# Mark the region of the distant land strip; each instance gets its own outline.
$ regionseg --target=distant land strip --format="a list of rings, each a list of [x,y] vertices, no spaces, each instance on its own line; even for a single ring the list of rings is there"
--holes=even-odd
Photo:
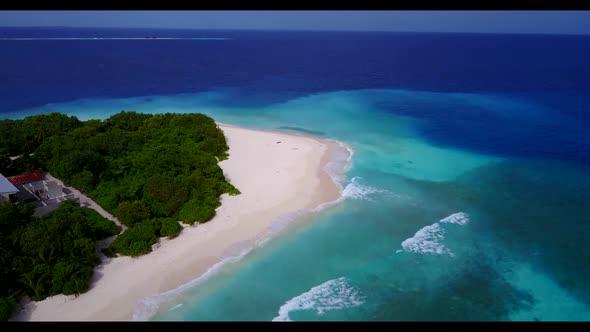
[[[41,37],[34,37],[30,38],[26,37],[0,37],[0,40],[229,40],[232,38],[216,37],[49,37],[45,38]]]

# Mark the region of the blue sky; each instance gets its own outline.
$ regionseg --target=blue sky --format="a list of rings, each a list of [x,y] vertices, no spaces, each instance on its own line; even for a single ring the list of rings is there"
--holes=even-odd
[[[0,11],[0,26],[61,26],[84,27],[142,27],[165,28],[222,29],[325,30],[396,31],[435,32],[481,32],[504,33],[545,33],[590,34],[590,11]]]

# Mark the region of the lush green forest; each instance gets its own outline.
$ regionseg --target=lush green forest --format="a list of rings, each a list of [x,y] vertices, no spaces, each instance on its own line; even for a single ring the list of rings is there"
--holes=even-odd
[[[214,217],[216,208],[221,205],[219,198],[222,193],[236,195],[240,192],[226,180],[217,162],[228,157],[225,137],[212,118],[202,114],[164,114],[152,115],[123,111],[105,120],[82,121],[59,113],[32,116],[21,120],[0,120],[0,173],[7,176],[37,169],[45,169],[68,185],[79,189],[116,217],[128,227],[104,253],[137,256],[150,252],[159,237],[175,237],[183,230],[178,221],[189,224],[206,222]],[[36,257],[33,270],[24,272],[18,269],[2,272],[8,286],[0,302],[0,308],[10,308],[10,300],[23,293],[37,299],[62,292],[70,294],[84,291],[88,284],[71,280],[88,280],[92,272],[95,256],[90,257],[90,251],[94,252],[94,242],[88,242],[115,231],[97,221],[95,216],[77,210],[70,204],[45,216],[39,221],[32,221],[28,208],[17,204],[4,204],[16,210],[23,211],[19,225],[30,225],[28,233],[14,232],[9,229],[12,221],[7,221],[0,226],[4,242],[12,244],[0,247],[4,259],[14,259],[1,267],[19,265],[21,253]],[[65,234],[75,234],[77,240],[65,241],[37,252],[18,243],[24,238],[30,240],[37,236],[44,238],[48,233],[45,228],[58,229]],[[59,260],[63,252],[80,260],[69,265]],[[78,221],[52,221],[70,214],[75,215]],[[53,277],[54,270],[65,276],[75,272],[77,278]],[[41,264],[37,262],[47,257],[53,261]],[[8,157],[19,155],[18,159],[12,160]],[[87,229],[79,225],[85,220]]]
[[[38,160],[30,156],[44,141],[48,137],[64,134],[83,125],[81,121],[74,117],[69,117],[60,113],[52,113],[47,115],[38,115],[27,117],[22,120],[4,120],[0,121],[0,173],[6,176],[10,176],[42,167]],[[11,162],[8,156],[22,156],[22,157]]]
[[[42,300],[49,296],[63,293],[67,295],[84,293],[87,289],[95,266],[99,261],[96,241],[118,234],[120,230],[113,222],[102,217],[96,211],[86,208],[82,208],[74,201],[65,201],[62,206],[38,219],[32,216],[33,211],[30,206],[22,204],[0,203],[0,320],[7,320],[14,311],[15,306],[24,294],[35,300]]]

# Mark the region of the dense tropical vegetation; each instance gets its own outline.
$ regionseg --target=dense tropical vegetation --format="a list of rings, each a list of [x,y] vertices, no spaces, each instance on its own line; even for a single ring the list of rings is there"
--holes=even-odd
[[[69,186],[79,189],[116,217],[128,228],[114,240],[110,248],[103,251],[107,255],[119,254],[137,256],[150,252],[159,237],[175,238],[183,229],[178,221],[191,225],[206,222],[214,217],[216,208],[221,205],[219,198],[224,192],[234,196],[240,192],[226,181],[218,162],[228,157],[225,137],[212,118],[202,114],[166,114],[152,115],[123,111],[104,120],[81,121],[74,117],[56,113],[28,117],[22,120],[0,120],[0,173],[7,176],[38,169],[46,170]],[[0,317],[6,318],[17,298],[25,293],[34,299],[41,299],[53,294],[76,294],[86,290],[96,259],[96,240],[116,234],[118,230],[89,211],[69,203],[38,220],[32,218],[29,208],[19,203],[13,204],[5,203],[0,222],[1,283],[3,288],[0,297]],[[33,239],[37,239],[42,245],[33,245]]]
[[[102,217],[96,211],[86,208],[82,208],[74,201],[66,201],[57,209],[46,214],[40,219],[34,218],[32,208],[24,204],[0,203],[0,320],[7,320],[14,311],[15,306],[24,294],[37,301],[56,294],[80,294],[87,290],[95,266],[99,261],[96,241],[118,234],[120,230],[113,222]]]
[[[59,113],[53,113],[46,115],[40,115],[30,116],[20,120],[4,120],[0,121],[0,173],[5,176],[9,176],[39,168],[41,165],[38,159],[33,158],[31,154],[43,143],[45,139],[52,136],[64,134],[76,128],[80,127],[84,124],[75,117],[69,116]],[[11,162],[10,156],[22,156]]]

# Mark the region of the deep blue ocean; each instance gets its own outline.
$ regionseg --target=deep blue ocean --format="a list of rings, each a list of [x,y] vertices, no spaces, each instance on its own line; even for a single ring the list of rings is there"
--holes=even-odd
[[[151,30],[140,29],[0,28],[0,118],[21,118],[28,115],[58,111],[84,118],[104,118],[125,109],[141,112],[203,112],[222,122],[253,128],[308,132],[347,143],[355,150],[350,170],[345,174],[343,202],[312,215],[310,220],[220,267],[173,296],[151,299],[151,312],[137,311],[137,319],[185,320],[590,320],[590,247],[586,244],[590,231],[590,36],[493,34]],[[167,39],[131,39],[153,36]]]

